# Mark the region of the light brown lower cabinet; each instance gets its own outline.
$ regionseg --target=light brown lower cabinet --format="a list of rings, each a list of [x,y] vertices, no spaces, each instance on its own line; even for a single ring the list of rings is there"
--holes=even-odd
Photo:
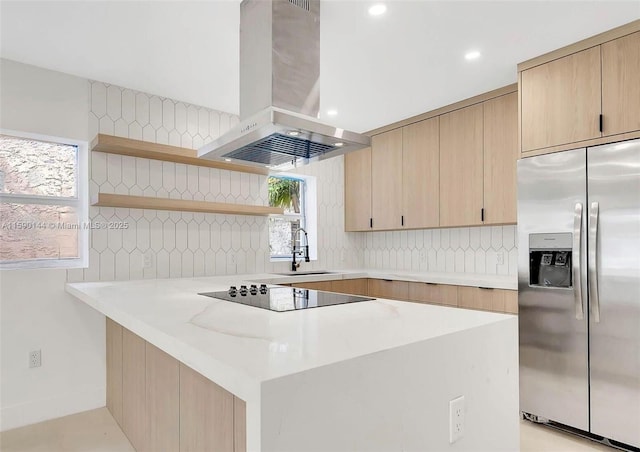
[[[409,296],[407,300],[417,302],[438,304],[452,306],[458,306],[458,287],[453,285],[414,282],[410,282],[409,285]]]
[[[368,295],[372,297],[381,298],[401,300],[407,300],[409,293],[409,283],[405,281],[390,280],[382,279],[369,279],[368,284]]]
[[[395,300],[444,305],[475,309],[517,314],[518,310],[518,292],[513,290],[471,287],[441,284],[367,278],[358,279],[295,283],[290,286],[310,289],[375,297]]]
[[[358,278],[356,279],[348,279],[325,281],[294,283],[290,285],[294,287],[324,291],[341,293],[366,296],[368,294],[367,279],[365,278]]]
[[[357,279],[349,279],[337,280],[331,281],[331,291],[334,292],[342,293],[365,296],[368,295],[368,282],[366,278],[359,278]]]
[[[181,375],[179,362],[150,343],[146,342],[146,409],[147,417],[146,433],[147,441],[145,446],[147,451],[168,452],[183,450],[180,443],[181,415]]]
[[[145,341],[138,336],[123,327],[122,353],[123,359],[122,368],[123,374],[122,395],[123,417],[122,429],[135,449],[139,451],[146,450],[147,411],[146,406],[146,368],[145,358],[146,352]]]
[[[517,313],[517,291],[497,289],[459,286],[458,289],[458,307],[492,311],[498,312]]]
[[[292,287],[310,289],[314,290],[327,291],[331,291],[332,285],[332,281],[316,281],[314,282],[309,282],[295,283],[291,284]]]
[[[186,451],[246,452],[246,407],[245,402],[190,368],[111,320],[107,319],[106,329],[107,339],[107,407],[121,427],[135,449],[140,452]]]
[[[179,429],[180,433],[179,450],[183,452],[198,452],[206,450],[219,451],[234,451],[234,396],[187,366],[180,364],[180,416]]]
[[[108,318],[106,320],[106,380],[107,384],[106,397],[106,404],[108,409],[120,427],[123,428],[123,401],[122,397],[123,371],[122,367],[123,363],[123,358],[122,354],[123,350],[122,344],[123,334],[123,329],[120,325]]]

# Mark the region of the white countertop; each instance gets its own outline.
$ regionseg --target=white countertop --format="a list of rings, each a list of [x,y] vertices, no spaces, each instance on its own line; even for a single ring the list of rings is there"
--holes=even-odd
[[[497,322],[510,320],[512,316],[493,313],[387,300],[378,300],[289,312],[275,312],[200,296],[198,292],[225,290],[244,281],[266,281],[293,282],[289,277],[265,274],[200,278],[151,280],[120,282],[91,282],[67,284],[67,291],[123,326],[248,402],[258,400],[262,382],[326,365]],[[373,277],[373,272],[360,273],[351,271],[347,273],[296,277],[298,281],[363,277]],[[406,274],[401,278],[394,273],[394,279],[410,278]]]

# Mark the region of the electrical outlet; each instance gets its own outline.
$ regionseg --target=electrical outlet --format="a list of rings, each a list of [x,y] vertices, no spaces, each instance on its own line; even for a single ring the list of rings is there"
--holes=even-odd
[[[36,351],[31,351],[29,354],[29,367],[31,368],[40,367],[41,365],[41,350],[34,350]]]
[[[464,399],[464,395],[449,402],[450,436],[449,443],[453,443],[462,438],[464,432],[465,406]]]
[[[504,252],[498,252],[496,256],[497,256],[497,264],[499,265],[503,265],[504,263]]]
[[[148,251],[144,253],[143,258],[143,269],[148,269],[153,268],[153,255],[152,251]]]

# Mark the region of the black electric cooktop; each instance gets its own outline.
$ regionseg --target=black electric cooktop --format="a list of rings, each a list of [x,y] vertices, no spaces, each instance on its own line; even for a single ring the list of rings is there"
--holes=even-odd
[[[264,284],[260,286],[252,285],[248,288],[243,284],[239,289],[234,285],[227,291],[199,293],[201,295],[269,310],[279,312],[290,311],[342,304],[372,300],[375,299],[357,296],[298,288],[286,287],[268,287]]]

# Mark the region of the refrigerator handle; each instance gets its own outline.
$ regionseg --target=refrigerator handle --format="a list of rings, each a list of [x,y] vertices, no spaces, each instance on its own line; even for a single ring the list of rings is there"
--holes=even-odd
[[[588,251],[589,295],[591,310],[596,323],[600,323],[600,312],[598,290],[597,250],[598,242],[598,228],[599,206],[599,202],[592,202],[590,211],[589,220]]]
[[[581,267],[581,257],[582,229],[583,207],[582,203],[576,203],[575,206],[574,225],[573,242],[572,275],[574,286],[574,294],[575,314],[577,320],[584,319],[582,286]]]

